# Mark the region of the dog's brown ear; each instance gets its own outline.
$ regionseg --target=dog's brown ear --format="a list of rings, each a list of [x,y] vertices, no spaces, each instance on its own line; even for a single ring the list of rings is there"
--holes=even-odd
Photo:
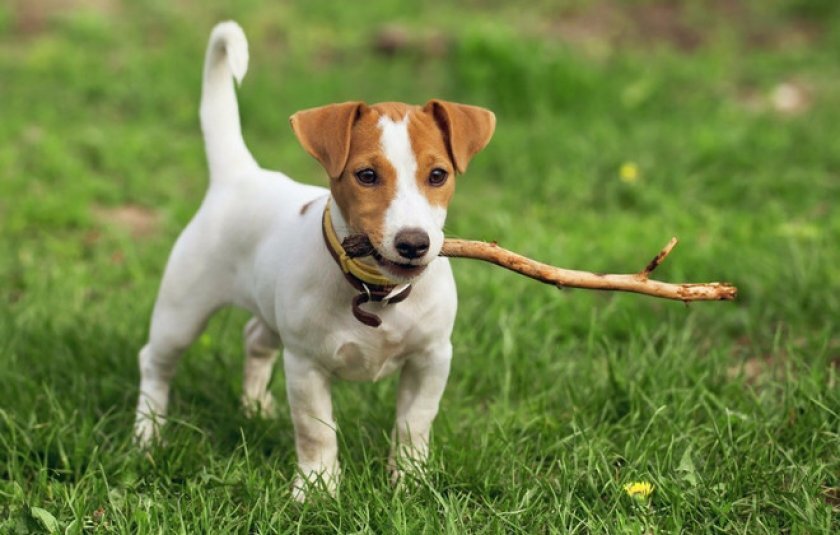
[[[424,111],[432,115],[442,132],[455,168],[460,173],[464,173],[472,157],[488,144],[493,134],[495,127],[495,115],[489,110],[479,107],[449,102],[435,99],[428,102],[424,107]]]
[[[365,104],[361,102],[345,102],[299,111],[290,117],[290,123],[294,132],[304,149],[321,163],[331,178],[337,178],[343,170],[347,162],[349,154],[352,126],[365,109]]]

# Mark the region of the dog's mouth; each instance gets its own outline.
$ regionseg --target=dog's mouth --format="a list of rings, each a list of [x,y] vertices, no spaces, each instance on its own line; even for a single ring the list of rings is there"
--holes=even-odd
[[[349,236],[342,241],[342,246],[347,254],[352,258],[358,258],[367,256],[371,256],[382,269],[389,275],[397,279],[405,281],[417,277],[424,271],[427,266],[426,264],[417,264],[409,262],[403,263],[393,261],[383,256],[370,241],[366,235],[358,234]]]
[[[383,257],[375,248],[371,255],[380,267],[381,267],[389,274],[402,279],[410,279],[420,275],[424,271],[427,266],[425,265],[406,263],[401,263],[395,262]]]

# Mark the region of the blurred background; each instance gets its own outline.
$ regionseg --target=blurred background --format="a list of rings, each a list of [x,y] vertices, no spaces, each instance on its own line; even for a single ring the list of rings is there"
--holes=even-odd
[[[18,323],[44,306],[56,322],[112,318],[111,304],[142,316],[149,309],[167,250],[200,201],[207,181],[197,113],[203,52],[210,27],[221,19],[236,18],[250,39],[251,67],[239,95],[246,140],[261,164],[311,183],[325,184],[323,173],[292,137],[286,119],[298,109],[344,100],[424,102],[432,96],[484,106],[496,111],[499,125],[493,142],[460,182],[447,227],[448,235],[490,240],[559,265],[599,271],[635,271],[674,234],[683,241],[659,275],[675,281],[731,280],[743,288],[736,305],[699,305],[699,322],[708,319],[751,344],[774,339],[779,329],[825,330],[838,316],[840,215],[831,206],[840,199],[840,4],[832,1],[780,0],[651,1],[427,2],[373,1],[362,6],[322,1],[282,2],[123,2],[104,0],[34,0],[6,3],[0,10],[0,107],[0,214],[2,221],[0,268],[8,310]],[[590,329],[590,313],[611,315],[674,306],[643,298],[578,292],[571,301],[510,274],[458,261],[464,298],[500,300],[513,315],[530,301],[577,311],[558,320],[567,331]],[[612,305],[591,313],[599,299]],[[498,319],[482,315],[475,320],[494,324]]]
[[[242,25],[250,42],[251,66],[238,95],[246,141],[260,163],[303,181],[326,185],[324,173],[292,137],[287,118],[299,109],[345,100],[424,102],[437,97],[488,107],[497,113],[497,135],[459,181],[446,228],[448,236],[488,240],[558,266],[606,272],[636,272],[674,235],[682,241],[656,275],[672,282],[731,281],[742,289],[737,302],[684,305],[634,295],[555,290],[489,266],[454,260],[461,306],[455,333],[456,355],[442,435],[459,444],[457,420],[481,422],[485,410],[548,457],[564,450],[529,427],[525,413],[562,436],[570,419],[621,451],[639,430],[621,418],[654,410],[643,402],[699,385],[747,415],[769,402],[769,414],[801,414],[800,421],[767,419],[766,436],[788,436],[794,457],[814,429],[838,422],[836,372],[840,359],[840,4],[833,0],[601,0],[344,2],[13,0],[0,6],[0,407],[6,411],[6,426],[49,451],[52,440],[30,422],[65,422],[57,438],[80,449],[107,436],[124,445],[136,392],[135,351],[142,345],[159,278],[172,242],[199,205],[208,179],[197,113],[204,48],[213,23],[232,17]],[[176,387],[175,411],[226,445],[241,439],[235,409],[241,375],[239,331],[246,315],[224,311],[188,355]],[[339,417],[371,420],[371,436],[388,426],[393,385],[338,387]],[[838,486],[836,448],[807,486],[809,497]],[[19,478],[27,474],[24,442],[6,448],[21,455]],[[824,434],[815,447],[828,452],[838,444]],[[673,420],[706,425],[688,411]],[[830,410],[808,413],[812,397]],[[71,470],[59,454],[52,469]],[[279,461],[289,464],[288,437]],[[794,383],[798,393],[773,397]],[[232,422],[220,425],[217,415],[228,413]]]

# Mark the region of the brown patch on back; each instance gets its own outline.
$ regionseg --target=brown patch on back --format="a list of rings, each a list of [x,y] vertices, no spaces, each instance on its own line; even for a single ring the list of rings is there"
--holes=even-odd
[[[304,204],[300,209],[300,215],[304,215],[315,201],[318,199],[313,199]]]

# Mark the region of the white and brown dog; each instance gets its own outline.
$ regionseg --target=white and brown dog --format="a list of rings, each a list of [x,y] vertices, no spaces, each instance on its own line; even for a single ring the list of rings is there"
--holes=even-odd
[[[210,185],[201,207],[177,241],[169,259],[152,316],[149,340],[139,353],[141,380],[135,432],[139,442],[146,445],[157,437],[157,424],[166,412],[170,385],[180,353],[197,337],[214,311],[226,305],[240,306],[254,315],[245,328],[244,406],[270,415],[275,405],[268,386],[277,351],[281,346],[300,474],[294,487],[295,498],[303,499],[305,482],[322,479],[333,492],[339,475],[336,435],[329,388],[332,379],[377,380],[400,369],[396,422],[389,465],[397,478],[402,460],[421,463],[427,457],[429,432],[448,377],[452,352],[450,339],[457,306],[456,289],[448,260],[438,256],[444,240],[442,229],[455,184],[454,175],[465,171],[471,158],[489,142],[495,127],[494,114],[482,108],[434,100],[422,107],[396,103],[369,105],[354,101],[301,111],[291,116],[291,125],[302,146],[323,165],[330,178],[330,190],[298,183],[281,173],[261,169],[243,142],[234,85],[247,71],[248,54],[246,37],[236,22],[223,22],[213,29],[206,54],[200,114],[210,171]],[[354,243],[368,249],[365,257],[351,258],[341,244]]]

